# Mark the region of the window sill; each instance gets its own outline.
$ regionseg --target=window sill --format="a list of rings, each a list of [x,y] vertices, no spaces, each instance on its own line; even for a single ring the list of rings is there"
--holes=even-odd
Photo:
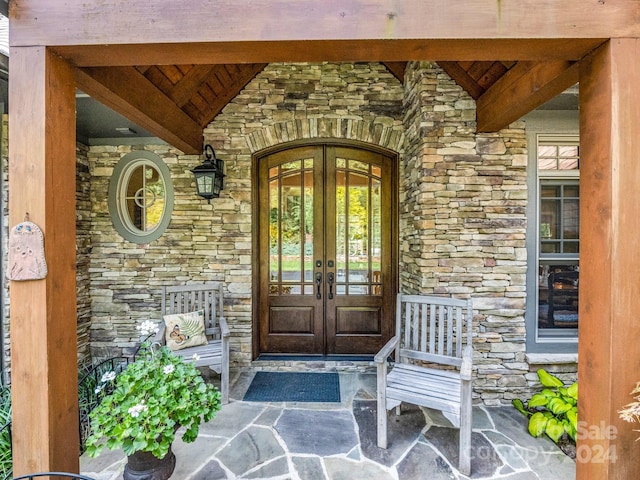
[[[573,364],[578,364],[578,353],[557,353],[553,354],[537,353],[528,353],[525,358],[530,365],[550,365]]]

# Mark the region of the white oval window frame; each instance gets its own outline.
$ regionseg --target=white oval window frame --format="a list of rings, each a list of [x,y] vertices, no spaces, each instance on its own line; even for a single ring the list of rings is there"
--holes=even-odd
[[[114,228],[124,239],[137,244],[146,244],[158,239],[164,233],[170,222],[174,204],[174,194],[173,185],[169,169],[160,157],[152,152],[142,151],[135,151],[126,154],[119,160],[110,179],[108,195],[108,209]],[[123,188],[130,178],[131,173],[136,167],[145,165],[151,166],[158,171],[165,188],[165,204],[160,221],[154,229],[146,232],[138,229],[132,224],[129,218],[125,218],[121,205]]]

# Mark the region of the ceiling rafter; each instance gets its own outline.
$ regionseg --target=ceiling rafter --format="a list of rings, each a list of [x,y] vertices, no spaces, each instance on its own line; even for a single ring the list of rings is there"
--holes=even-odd
[[[567,61],[555,61],[551,62],[519,62],[498,79],[490,88],[477,99],[477,128],[479,132],[494,132],[506,127],[511,123],[567,89],[579,81],[579,63]]]
[[[135,67],[92,67],[94,68],[76,69],[76,81],[78,88],[137,124],[188,154],[199,154],[202,150],[203,137],[202,126],[198,124],[148,80]]]

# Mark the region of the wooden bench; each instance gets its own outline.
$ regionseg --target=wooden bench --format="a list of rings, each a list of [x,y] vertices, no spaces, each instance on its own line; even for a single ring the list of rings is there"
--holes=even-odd
[[[460,428],[459,459],[459,470],[466,475],[470,475],[470,454],[472,419],[472,322],[473,314],[472,301],[441,297],[398,294],[397,300],[396,334],[380,351],[374,358],[377,365],[377,389],[378,447],[387,448],[387,411],[395,407],[398,414],[401,401],[439,410],[456,426]],[[395,350],[395,364],[388,372],[387,360]]]
[[[186,361],[194,361],[194,354],[200,357],[194,362],[196,366],[207,366],[221,375],[221,400],[224,405],[229,402],[229,330],[224,316],[223,291],[223,284],[188,285],[180,286],[163,286],[162,291],[161,311],[162,315],[160,329],[154,340],[162,345],[166,344],[164,315],[186,313],[200,310],[204,311],[205,333],[208,341],[207,345],[194,346],[174,351],[176,355],[181,356]]]

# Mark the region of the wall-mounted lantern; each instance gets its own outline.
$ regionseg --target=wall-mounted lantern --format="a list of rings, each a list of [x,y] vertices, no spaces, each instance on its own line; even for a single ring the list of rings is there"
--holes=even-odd
[[[195,167],[192,171],[195,177],[197,194],[206,199],[210,203],[211,198],[218,198],[223,187],[224,177],[224,161],[216,158],[214,150],[212,146],[208,144],[204,148],[205,159],[202,165]]]

